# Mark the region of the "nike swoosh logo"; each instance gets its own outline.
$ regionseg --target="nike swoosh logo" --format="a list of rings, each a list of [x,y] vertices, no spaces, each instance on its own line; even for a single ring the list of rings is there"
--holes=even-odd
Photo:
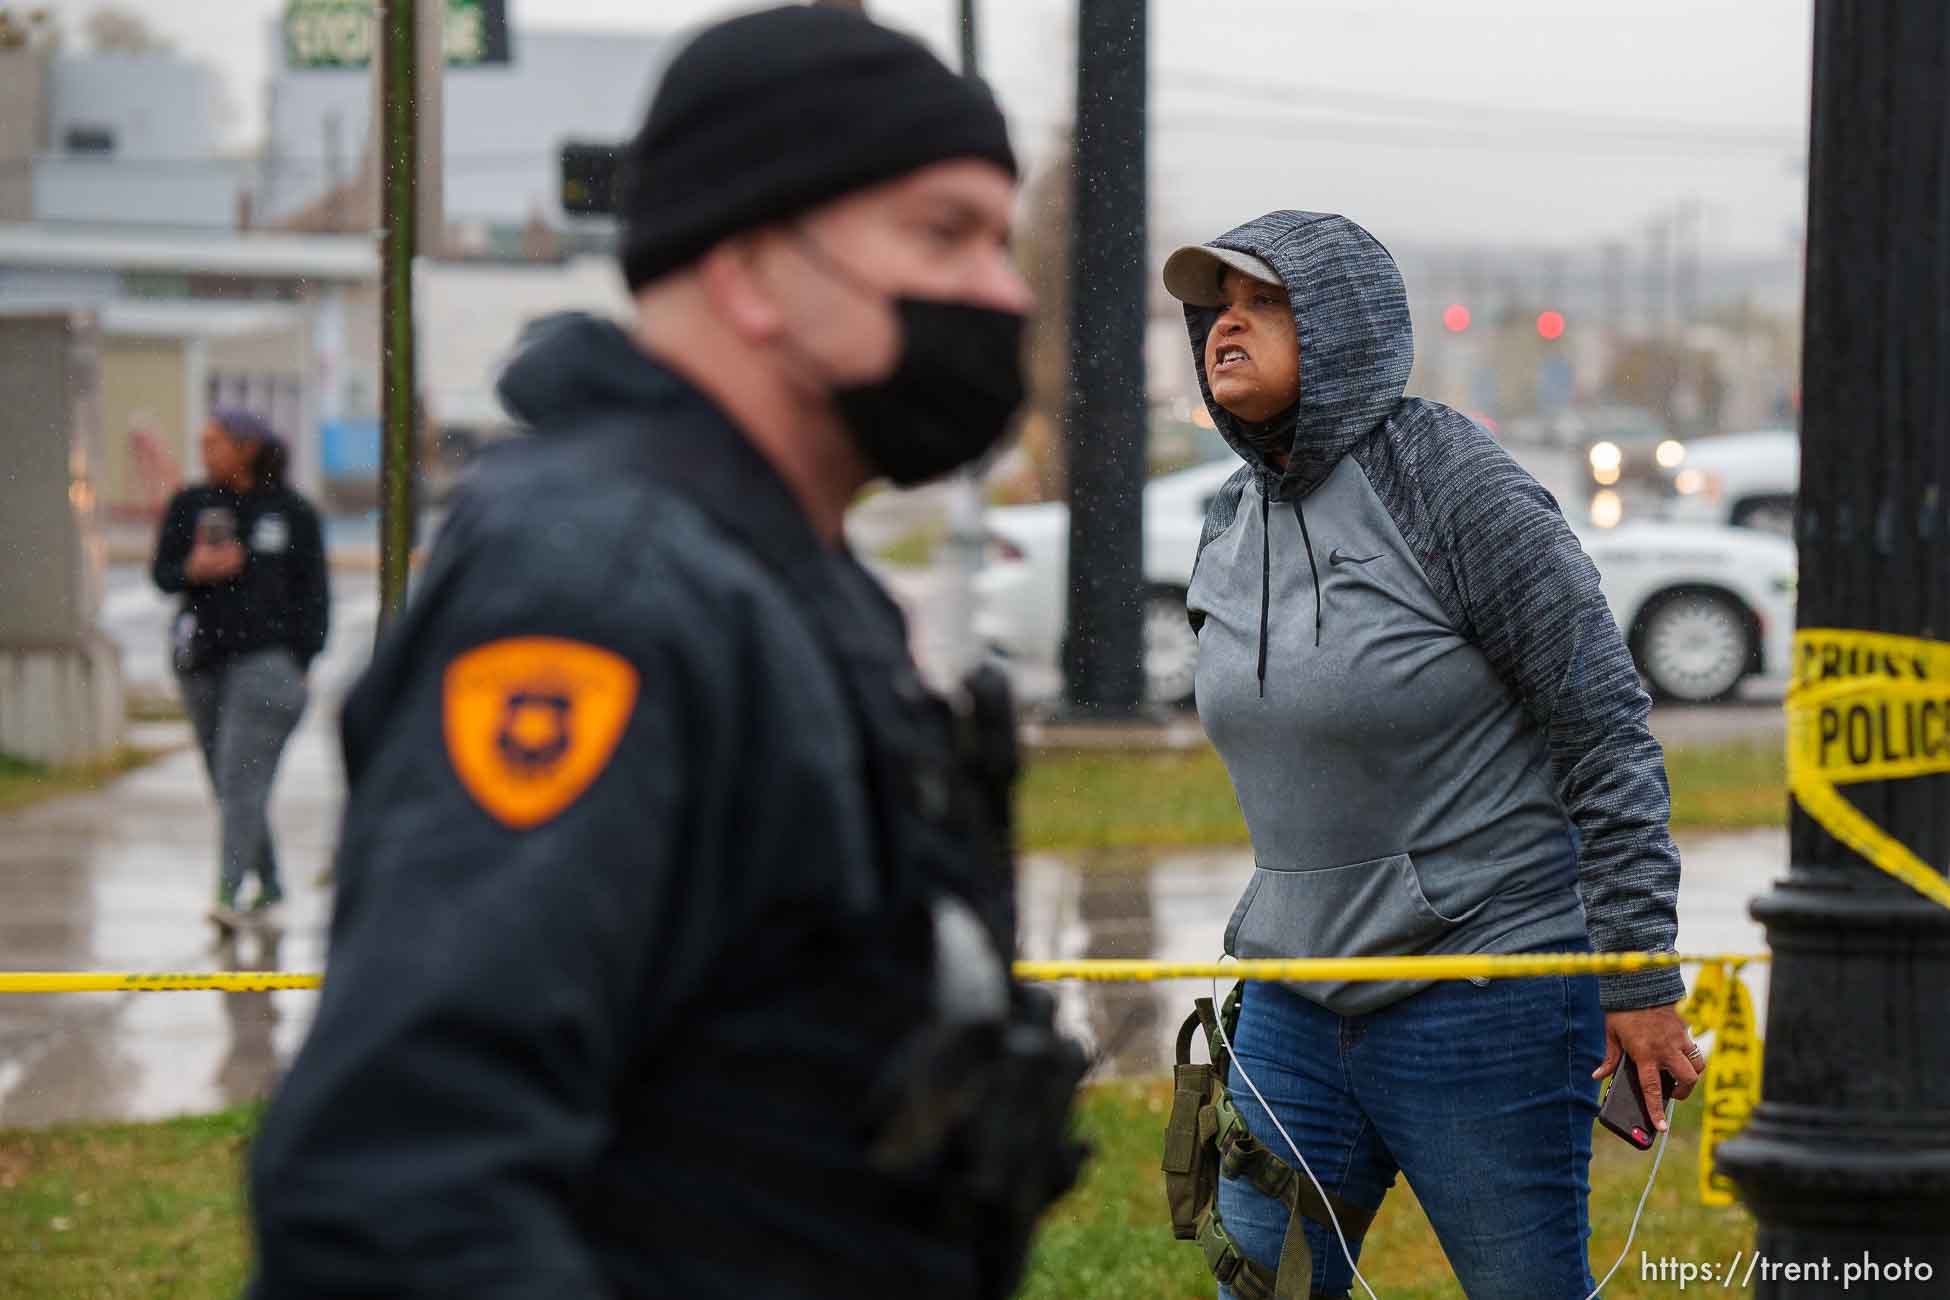
[[[1331,567],[1337,567],[1345,563],[1363,565],[1384,557],[1380,554],[1364,557],[1358,557],[1346,554],[1337,547],[1330,550],[1329,561]]]

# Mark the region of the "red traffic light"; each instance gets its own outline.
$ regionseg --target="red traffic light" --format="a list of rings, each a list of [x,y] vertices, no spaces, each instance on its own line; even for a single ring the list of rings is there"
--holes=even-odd
[[[1449,331],[1459,333],[1466,331],[1471,323],[1471,315],[1467,307],[1459,303],[1452,303],[1444,311],[1442,315],[1443,324]]]
[[[1561,313],[1551,310],[1542,312],[1536,319],[1536,330],[1540,337],[1548,341],[1560,338],[1565,330],[1565,318]]]

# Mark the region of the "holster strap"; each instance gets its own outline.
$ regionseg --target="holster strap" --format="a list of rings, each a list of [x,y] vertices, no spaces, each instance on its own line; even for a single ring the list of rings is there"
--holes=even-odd
[[[1341,1232],[1352,1242],[1361,1239],[1371,1222],[1374,1213],[1331,1194],[1323,1195],[1310,1179],[1272,1154],[1247,1129],[1233,1105],[1230,1095],[1223,1092],[1215,1108],[1217,1147],[1224,1176],[1246,1181],[1266,1196],[1286,1204],[1295,1215],[1303,1215],[1331,1228],[1337,1220]]]

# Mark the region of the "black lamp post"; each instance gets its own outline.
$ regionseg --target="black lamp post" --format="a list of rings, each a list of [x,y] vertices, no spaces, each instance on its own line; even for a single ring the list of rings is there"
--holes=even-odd
[[[1075,716],[1113,720],[1139,717],[1144,691],[1141,623],[1142,493],[1146,470],[1144,339],[1146,312],[1146,0],[1078,0],[1078,76],[1071,256],[1071,391],[1066,421],[1070,507],[1068,624],[1063,656],[1069,709]]]
[[[1950,172],[1950,6],[1895,0],[1816,0],[1804,345],[1801,489],[1797,520],[1800,625],[1950,640]],[[1720,1147],[1718,1159],[1758,1218],[1761,1261],[1829,1263],[1825,1279],[1755,1276],[1755,1294],[1793,1299],[1844,1294],[1861,1297],[1950,1297],[1950,912],[1856,856],[1796,806],[1792,812],[1789,875],[1752,905],[1774,952],[1762,1099],[1742,1134]],[[1847,800],[1939,872],[1950,859],[1950,775],[1848,785]]]

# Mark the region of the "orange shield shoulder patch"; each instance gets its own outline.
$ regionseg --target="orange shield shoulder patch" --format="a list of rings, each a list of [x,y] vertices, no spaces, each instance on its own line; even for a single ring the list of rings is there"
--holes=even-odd
[[[488,813],[513,829],[531,828],[559,814],[588,788],[609,762],[634,708],[640,679],[634,666],[620,655],[582,642],[550,637],[521,637],[490,642],[458,657],[445,670],[443,696],[443,727],[448,756],[464,788]]]

